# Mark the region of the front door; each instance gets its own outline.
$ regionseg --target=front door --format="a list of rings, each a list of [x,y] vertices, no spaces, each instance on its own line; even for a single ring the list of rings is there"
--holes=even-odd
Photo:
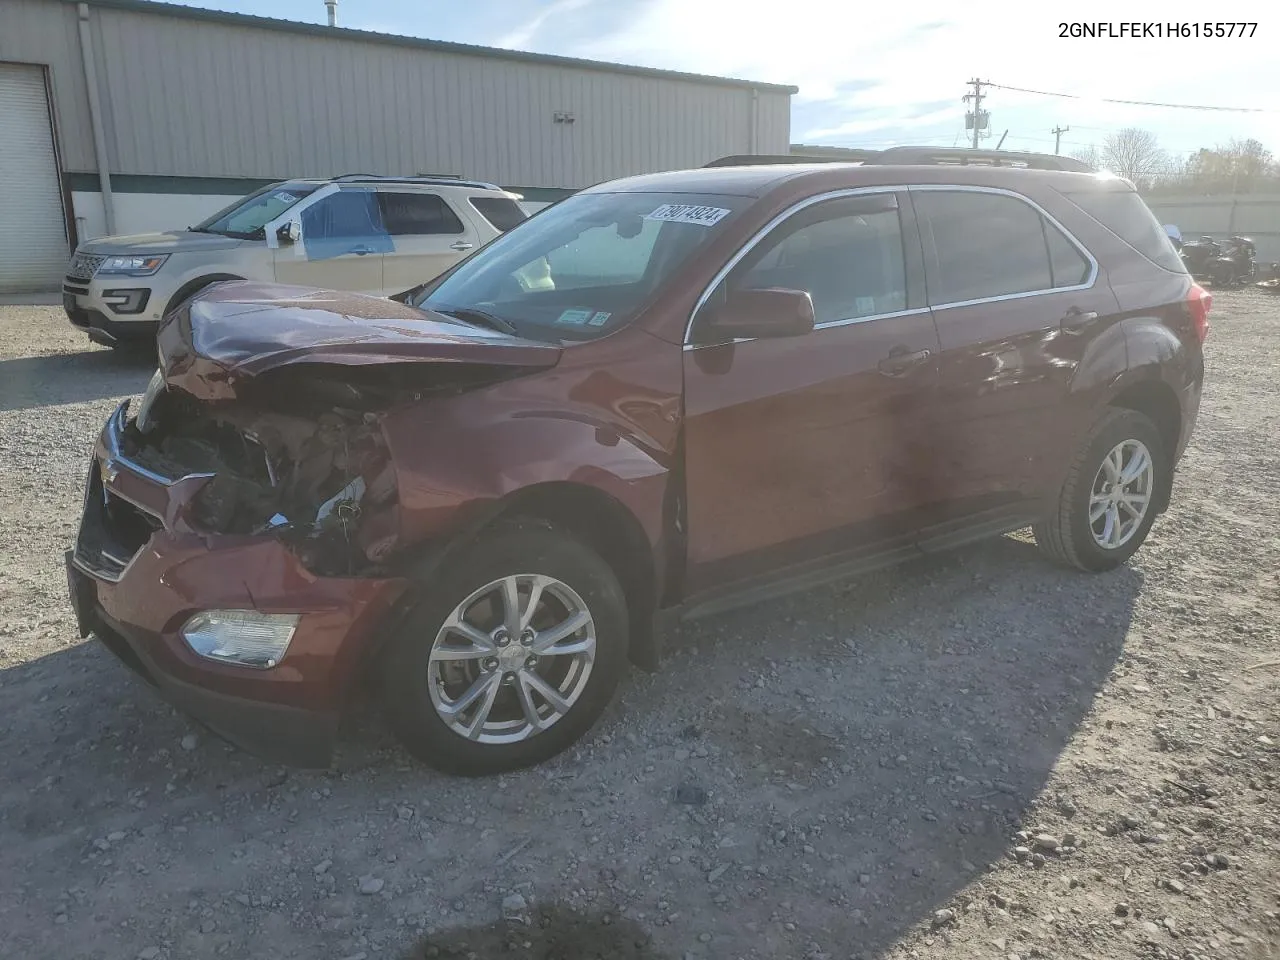
[[[381,189],[377,195],[384,224],[392,239],[392,248],[385,253],[383,261],[383,282],[386,293],[393,296],[439,276],[483,243],[469,217],[459,215],[442,196],[432,193]]]
[[[744,256],[710,296],[714,304],[729,290],[777,287],[807,291],[814,302],[815,330],[803,336],[730,342],[707,341],[696,318],[685,354],[685,451],[688,527],[688,571],[692,593],[782,566],[902,537],[911,531],[926,497],[922,474],[930,468],[930,416],[937,388],[937,333],[924,301],[918,243],[903,194],[887,192],[840,197],[809,206],[780,223]]]
[[[297,214],[301,235],[297,242],[277,247],[273,250],[276,281],[281,283],[357,292],[381,296],[384,290],[383,273],[383,256],[392,247],[374,191],[368,188],[344,188],[303,200]]]
[[[1069,401],[1070,385],[1084,350],[1101,326],[1114,321],[1115,300],[1085,250],[1029,201],[1007,192],[977,188],[911,188],[922,241],[929,295],[941,343],[938,464],[939,496],[953,516],[1024,506],[1031,509],[1057,471],[1079,428]]]

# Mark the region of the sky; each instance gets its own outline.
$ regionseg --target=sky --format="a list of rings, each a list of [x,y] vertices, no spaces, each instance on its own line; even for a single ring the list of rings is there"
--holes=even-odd
[[[1255,137],[1280,156],[1280,6],[1264,3],[1220,5],[1180,0],[1128,4],[1127,21],[1194,23],[1216,15],[1257,19],[1255,35],[1232,39],[1061,38],[1062,20],[1119,23],[1118,4],[1086,0],[1052,6],[984,1],[916,0],[908,5],[853,3],[848,0],[374,0],[339,0],[338,21],[343,27],[796,85],[801,91],[792,100],[791,142],[879,148],[898,144],[963,145],[966,82],[974,77],[1005,86],[1072,95],[1069,99],[992,88],[984,107],[990,110],[992,137],[981,144],[991,148],[1006,130],[1004,148],[1053,152],[1055,126],[1071,128],[1061,136],[1063,154],[1102,144],[1109,133],[1132,126],[1152,131],[1169,154],[1183,155],[1236,138]],[[323,24],[326,15],[323,0],[179,0],[192,5]],[[1103,98],[1260,109],[1266,112],[1201,111],[1104,103]]]

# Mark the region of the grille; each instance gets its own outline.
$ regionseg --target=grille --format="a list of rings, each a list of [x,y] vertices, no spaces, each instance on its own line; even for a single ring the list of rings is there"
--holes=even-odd
[[[82,565],[104,579],[118,580],[131,560],[162,525],[159,520],[128,502],[105,491],[95,462],[89,476],[83,515],[75,549],[75,558]]]
[[[90,280],[105,260],[105,256],[77,253],[73,256],[67,277],[80,280]]]

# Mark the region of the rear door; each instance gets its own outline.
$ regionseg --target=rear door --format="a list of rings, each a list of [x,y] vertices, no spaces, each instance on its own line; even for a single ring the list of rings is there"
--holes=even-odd
[[[383,221],[391,238],[392,247],[384,256],[384,287],[388,296],[402,292],[436,277],[479,246],[482,241],[469,217],[456,212],[443,195],[426,192],[397,191],[383,188],[377,194]]]
[[[1041,495],[1071,435],[1067,404],[1071,381],[1088,341],[1114,312],[1114,301],[1089,252],[1041,208],[1014,192],[991,188],[930,186],[911,189],[920,230],[929,297],[940,340],[940,395],[935,492],[943,515],[962,515],[1023,504]]]
[[[367,187],[328,187],[320,190],[288,212],[288,220],[299,224],[301,236],[297,242],[273,248],[276,282],[379,295],[384,291],[384,255],[392,247],[374,191]],[[268,232],[273,232],[279,222],[267,226]]]

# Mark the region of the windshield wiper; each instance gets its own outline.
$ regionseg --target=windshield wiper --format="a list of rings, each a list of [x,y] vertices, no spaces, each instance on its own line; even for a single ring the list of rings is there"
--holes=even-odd
[[[519,335],[518,329],[509,321],[488,312],[472,308],[436,307],[423,307],[465,321],[483,325],[511,335]]]

